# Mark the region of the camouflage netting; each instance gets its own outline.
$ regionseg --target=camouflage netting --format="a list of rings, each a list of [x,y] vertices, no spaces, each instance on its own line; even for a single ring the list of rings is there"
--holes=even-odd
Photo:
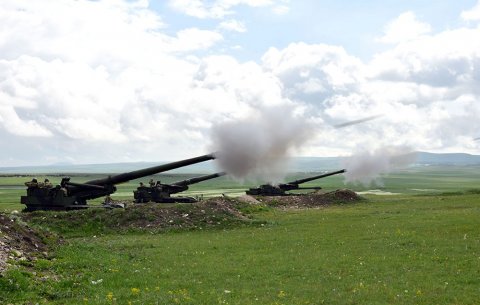
[[[35,260],[39,257],[47,257],[48,246],[44,242],[45,235],[31,228],[21,221],[17,215],[0,213],[0,274],[5,271],[10,262],[19,261],[30,261]]]

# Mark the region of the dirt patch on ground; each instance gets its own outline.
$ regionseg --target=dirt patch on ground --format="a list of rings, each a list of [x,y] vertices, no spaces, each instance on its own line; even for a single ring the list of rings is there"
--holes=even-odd
[[[243,195],[236,198],[236,199],[244,203],[251,204],[259,204],[260,202],[254,196],[248,195]]]
[[[175,230],[183,230],[232,227],[240,225],[262,223],[258,220],[252,220],[249,216],[265,207],[296,208],[312,208],[326,206],[330,204],[341,204],[355,202],[362,199],[355,192],[348,190],[337,190],[329,193],[316,192],[311,194],[269,197],[256,196],[255,199],[251,196],[239,198],[217,197],[195,203],[166,204],[158,203],[151,203],[139,204],[125,203],[127,208],[109,209],[92,208],[83,210],[65,211],[38,211],[30,213],[26,213],[22,216],[27,222],[47,228],[61,235],[73,237],[109,233],[135,231],[161,232]]]
[[[324,193],[318,191],[310,194],[279,196],[275,196],[255,197],[260,201],[269,205],[287,208],[309,208],[320,207],[335,204],[355,203],[363,199],[353,191],[346,189],[340,189],[332,192]]]
[[[186,228],[209,227],[232,222],[249,220],[248,218],[236,209],[232,201],[226,198],[218,197],[191,204],[179,204],[172,206],[163,206],[160,204],[152,204],[134,205],[129,208],[133,212],[138,212],[142,214],[147,214],[148,218],[143,217],[131,219],[131,221],[125,222],[123,226],[134,228]]]
[[[40,257],[45,257],[49,254],[47,252],[49,248],[45,242],[45,234],[37,231],[33,229],[21,221],[17,214],[6,214],[0,213],[0,274],[4,272],[8,266],[10,262],[30,261],[35,260]]]
[[[95,208],[65,212],[39,211],[24,214],[23,218],[27,221],[50,229],[60,234],[66,234],[72,236],[77,236],[135,230],[156,232],[172,230],[199,229],[214,227],[219,228],[250,222],[250,219],[237,209],[235,200],[225,197],[217,197],[196,203],[178,204],[147,203],[143,204],[129,204],[123,209],[105,209]]]

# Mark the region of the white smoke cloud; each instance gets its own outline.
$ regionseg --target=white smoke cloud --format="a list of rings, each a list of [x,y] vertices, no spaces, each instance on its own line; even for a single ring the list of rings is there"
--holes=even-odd
[[[396,147],[390,146],[388,147],[383,147],[370,151],[364,150],[344,159],[343,166],[347,171],[344,175],[346,183],[360,183],[366,186],[373,184],[382,185],[381,174],[387,174],[393,170],[404,168],[413,163],[416,157],[412,149],[408,147]]]
[[[304,115],[298,114],[292,106],[287,104],[257,108],[250,116],[245,118],[221,123],[214,126],[212,133],[213,148],[217,153],[217,161],[221,168],[236,179],[258,179],[272,183],[279,182],[285,175],[289,156],[294,150],[300,148],[312,135],[314,129],[305,119]]]

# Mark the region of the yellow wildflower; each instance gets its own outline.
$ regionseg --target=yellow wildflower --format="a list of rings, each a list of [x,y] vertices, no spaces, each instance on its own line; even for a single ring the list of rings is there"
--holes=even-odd
[[[106,297],[107,297],[107,299],[111,301],[113,298],[113,292],[109,292]]]
[[[131,290],[132,294],[137,295],[135,294],[139,294],[140,290],[139,288],[131,288]]]

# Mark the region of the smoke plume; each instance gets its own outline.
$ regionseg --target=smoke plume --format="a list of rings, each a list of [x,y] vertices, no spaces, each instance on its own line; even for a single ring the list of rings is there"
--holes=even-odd
[[[372,184],[383,185],[380,175],[388,173],[393,170],[406,167],[415,161],[416,156],[412,149],[408,147],[395,147],[389,146],[377,149],[373,151],[362,151],[351,156],[345,159],[343,164],[347,171],[345,174],[345,182],[361,183],[366,186]]]
[[[236,179],[260,179],[266,182],[275,183],[280,181],[285,176],[289,154],[308,140],[312,132],[310,124],[306,122],[304,117],[300,115],[295,115],[295,109],[291,106],[280,105],[264,107],[257,109],[249,116],[243,119],[221,123],[213,127],[212,133],[213,147],[216,152],[217,162],[222,169]]]

